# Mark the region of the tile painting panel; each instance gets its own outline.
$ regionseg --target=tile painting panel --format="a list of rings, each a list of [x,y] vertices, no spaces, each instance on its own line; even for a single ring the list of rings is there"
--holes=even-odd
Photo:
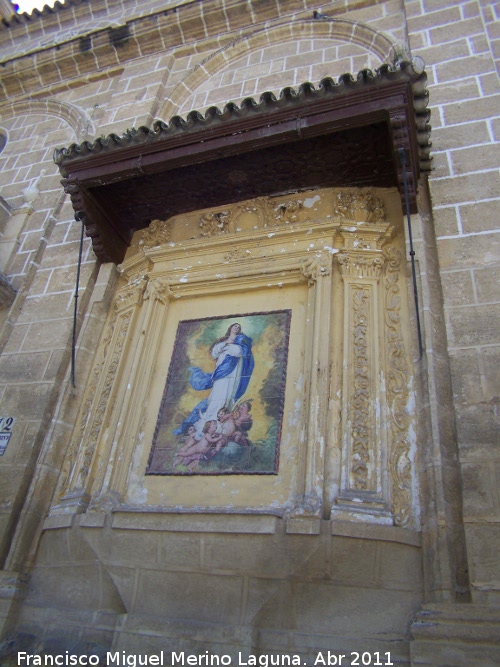
[[[179,321],[167,379],[157,421],[146,474],[151,475],[264,474],[277,474],[278,467],[291,311],[285,310]]]

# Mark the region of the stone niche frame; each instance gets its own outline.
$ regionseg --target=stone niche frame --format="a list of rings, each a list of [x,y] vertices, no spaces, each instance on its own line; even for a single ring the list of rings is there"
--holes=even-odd
[[[77,449],[60,505],[51,512],[82,512],[88,507],[97,509],[126,502],[132,458],[137,447],[142,447],[147,458],[151,442],[141,443],[145,404],[149,405],[148,392],[155,370],[164,328],[169,325],[175,333],[176,323],[168,324],[168,314],[174,302],[223,295],[227,298],[254,290],[262,294],[263,304],[270,289],[285,290],[301,285],[306,295],[304,326],[307,320],[314,322],[311,333],[306,336],[302,373],[308,393],[302,394],[305,413],[301,417],[303,435],[296,433],[304,446],[299,466],[301,470],[294,496],[320,497],[322,492],[321,464],[324,454],[324,422],[316,419],[316,404],[308,399],[309,395],[328,395],[328,363],[329,319],[332,272],[332,255],[325,250],[311,258],[307,248],[316,241],[332,247],[335,228],[332,224],[312,232],[309,226],[271,232],[262,246],[256,247],[254,233],[239,233],[238,252],[234,253],[234,236],[218,236],[208,240],[187,242],[178,248],[169,245],[140,251],[124,262],[121,268],[123,285],[117,291],[96,360],[85,392],[73,442]],[[149,416],[154,426],[158,412],[160,393]],[[165,477],[148,479],[150,485],[165,484]],[[293,250],[281,254],[283,239]],[[221,501],[221,510],[232,504],[228,495],[226,505]],[[262,510],[271,503],[268,498],[260,504]],[[243,259],[247,249],[252,253],[250,259]],[[295,335],[292,316],[291,342]],[[159,386],[163,389],[167,369]],[[232,483],[241,485],[241,475]],[[312,371],[317,368],[323,369],[321,375]],[[185,486],[186,478],[181,476],[180,480]],[[134,386],[134,393],[125,389]]]
[[[390,241],[401,224],[400,210],[390,223],[379,199],[365,189],[326,190],[278,197],[264,197],[214,210],[190,215],[153,223],[150,228],[137,233],[121,269],[121,277],[83,397],[56,506],[52,508],[46,527],[58,525],[63,516],[86,512],[90,522],[91,516],[140,512],[233,513],[260,515],[267,527],[270,514],[288,517],[287,532],[319,534],[321,520],[370,522],[418,530],[414,456],[415,449],[409,429],[411,380],[401,317],[404,249]],[[166,481],[161,476],[142,482],[166,375],[155,373],[166,330],[176,333],[175,308],[180,304],[221,297],[229,300],[253,293],[265,302],[271,293],[277,293],[281,307],[289,307],[287,293],[303,305],[300,318],[292,309],[289,361],[296,343],[299,362],[287,375],[281,459],[291,458],[278,473],[280,502],[265,487],[270,477],[257,476],[264,489],[253,503],[235,503],[229,492],[216,492],[217,502],[204,502],[205,492],[183,497],[180,485],[186,477],[168,478],[175,492],[160,502],[152,487]],[[332,310],[346,318],[339,341],[332,327]],[[334,408],[331,398],[337,386],[343,395]],[[332,378],[332,365],[342,369],[341,377]],[[320,202],[316,208],[304,207],[304,200]],[[244,475],[231,476],[233,483],[241,485]],[[230,304],[227,315],[238,310]],[[332,472],[339,460],[338,474]]]

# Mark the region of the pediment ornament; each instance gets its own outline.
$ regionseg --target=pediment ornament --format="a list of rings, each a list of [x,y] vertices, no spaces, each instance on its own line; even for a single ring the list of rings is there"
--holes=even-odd
[[[359,222],[364,221],[374,223],[384,221],[386,213],[383,201],[371,193],[355,191],[343,191],[336,193],[334,199],[333,214],[337,217]]]
[[[348,189],[340,191],[324,191],[314,197],[299,193],[280,197],[264,196],[230,205],[221,209],[214,209],[202,212],[196,223],[198,230],[193,238],[210,238],[245,231],[274,228],[309,222],[316,224],[322,219],[327,220],[335,218],[352,223],[380,223],[385,221],[386,213],[383,200],[366,189]],[[171,242],[177,217],[168,220],[153,220],[147,229],[138,232],[138,244],[145,251]],[[321,200],[323,213],[318,215],[317,210],[309,203],[315,199]]]
[[[201,231],[201,236],[205,237],[206,236],[210,237],[219,234],[223,234],[229,232],[229,212],[225,211],[217,212],[210,211],[205,213],[201,216],[199,224]]]
[[[171,220],[162,220],[154,219],[146,229],[140,231],[139,244],[143,249],[148,250],[154,247],[170,242],[171,238],[172,222]]]

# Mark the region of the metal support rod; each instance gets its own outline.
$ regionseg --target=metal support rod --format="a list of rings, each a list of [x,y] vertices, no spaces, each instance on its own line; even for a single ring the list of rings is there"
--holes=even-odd
[[[78,260],[74,301],[73,329],[72,338],[71,372],[71,382],[73,387],[76,388],[75,379],[76,351],[76,337],[77,321],[78,307],[79,285],[81,269],[83,247],[84,235],[84,231],[85,227],[83,217],[80,217],[80,214],[75,213],[75,221],[81,221],[81,231],[79,249],[79,255]]]
[[[412,275],[417,329],[419,352],[419,359],[421,359],[423,355],[423,348],[419,309],[418,291],[415,264],[415,253],[413,247],[412,231],[408,187],[406,169],[406,153],[404,148],[400,147],[398,150],[402,167],[404,187],[405,201],[407,217],[408,233],[410,250],[409,253],[411,260]]]

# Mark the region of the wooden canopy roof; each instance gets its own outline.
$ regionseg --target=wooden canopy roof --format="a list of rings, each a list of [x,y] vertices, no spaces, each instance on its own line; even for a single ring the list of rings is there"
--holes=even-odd
[[[316,87],[307,82],[296,89],[284,88],[278,98],[265,92],[258,102],[248,97],[240,106],[230,103],[221,111],[213,106],[203,115],[193,110],[185,120],[177,116],[168,123],[156,121],[151,128],[130,129],[121,136],[114,135],[55,150],[54,159],[61,171],[65,191],[70,194],[76,217],[83,220],[97,256],[103,261],[121,262],[134,232],[149,225],[151,221],[198,209],[223,205],[254,197],[322,187],[359,186],[398,187],[405,211],[404,179],[406,175],[411,212],[416,211],[416,193],[419,173],[430,169],[430,131],[425,72],[417,73],[409,62],[395,68],[385,65],[375,72],[364,70],[355,77],[344,75],[336,82],[327,77]],[[404,175],[400,149],[404,149]]]

